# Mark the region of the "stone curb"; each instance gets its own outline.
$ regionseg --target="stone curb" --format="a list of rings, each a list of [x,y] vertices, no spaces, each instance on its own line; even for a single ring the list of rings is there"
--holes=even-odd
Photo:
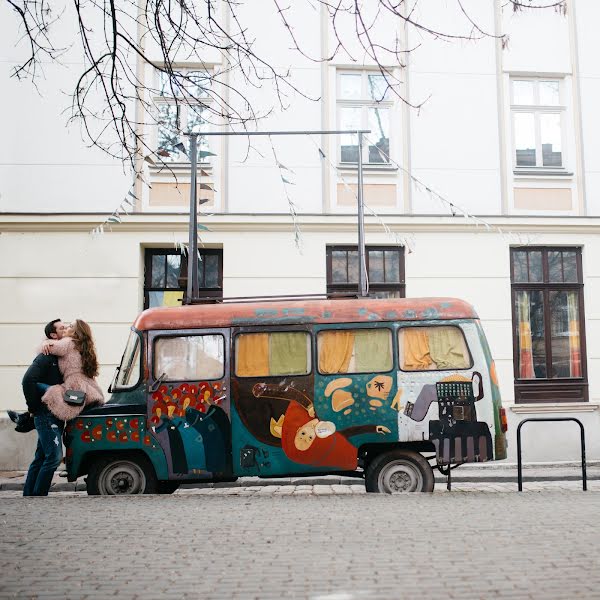
[[[361,478],[329,478],[273,479],[244,478],[235,482],[205,483],[182,484],[181,489],[208,489],[254,487],[316,485],[362,485],[363,481]],[[452,476],[452,483],[479,483],[483,484],[496,483],[517,485],[517,474],[513,476],[482,476],[478,477],[460,476]],[[582,481],[581,475],[566,475],[564,476],[523,476],[523,482],[555,482]],[[54,483],[51,487],[51,492],[86,492],[86,484],[82,481],[75,482],[64,482]],[[0,482],[0,493],[4,491],[23,491],[24,481],[18,482]],[[437,486],[446,484],[446,478],[437,475],[435,481]],[[600,481],[600,476],[587,476],[588,481]]]

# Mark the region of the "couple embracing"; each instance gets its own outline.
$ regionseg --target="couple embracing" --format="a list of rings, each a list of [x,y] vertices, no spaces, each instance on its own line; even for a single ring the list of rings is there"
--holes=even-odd
[[[9,417],[17,423],[17,431],[27,431],[27,420],[32,418],[39,437],[34,459],[29,468],[23,492],[23,496],[44,496],[48,494],[54,473],[62,459],[62,434],[65,422],[78,416],[85,407],[104,402],[103,394],[95,379],[98,374],[98,363],[90,326],[79,318],[69,325],[57,319],[48,323],[45,329],[46,339],[43,343],[38,354],[24,376],[22,385],[29,412],[19,415],[9,410]]]

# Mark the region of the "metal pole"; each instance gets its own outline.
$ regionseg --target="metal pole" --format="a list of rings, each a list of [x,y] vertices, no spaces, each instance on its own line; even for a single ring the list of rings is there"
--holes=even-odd
[[[198,284],[197,275],[198,271],[197,244],[197,185],[196,181],[197,177],[197,134],[191,134],[189,148],[191,164],[190,214],[188,254],[187,303],[191,304],[193,298],[198,297]]]
[[[517,430],[517,450],[518,472],[518,491],[521,492],[523,488],[522,473],[522,467],[521,444],[521,426],[528,420],[524,420],[518,425]]]
[[[358,134],[358,219],[358,249],[359,271],[359,295],[363,297],[367,296],[367,287],[365,263],[364,216],[363,191],[363,172],[362,157],[363,133],[359,131]]]

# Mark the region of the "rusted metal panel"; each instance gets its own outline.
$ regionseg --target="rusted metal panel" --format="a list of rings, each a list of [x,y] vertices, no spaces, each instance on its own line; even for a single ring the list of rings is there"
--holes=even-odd
[[[452,298],[426,298],[380,299],[361,298],[357,299],[281,301],[269,302],[226,303],[153,308],[142,312],[135,321],[134,327],[139,330],[167,330],[214,327],[315,323],[346,323],[390,321],[439,320],[462,319],[478,319],[477,314],[472,306],[463,300]]]

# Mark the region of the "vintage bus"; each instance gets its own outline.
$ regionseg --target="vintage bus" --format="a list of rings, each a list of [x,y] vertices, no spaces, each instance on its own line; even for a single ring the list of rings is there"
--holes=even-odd
[[[224,302],[149,309],[139,314],[110,389],[111,398],[105,405],[90,409],[68,424],[65,434],[67,477],[71,481],[86,474],[88,494],[172,493],[182,483],[231,481],[246,476],[272,477],[340,474],[364,478],[367,491],[389,493],[434,490],[434,466],[443,471],[460,464],[506,458],[506,426],[494,363],[476,311],[464,301],[450,298],[416,299],[355,299]]]

